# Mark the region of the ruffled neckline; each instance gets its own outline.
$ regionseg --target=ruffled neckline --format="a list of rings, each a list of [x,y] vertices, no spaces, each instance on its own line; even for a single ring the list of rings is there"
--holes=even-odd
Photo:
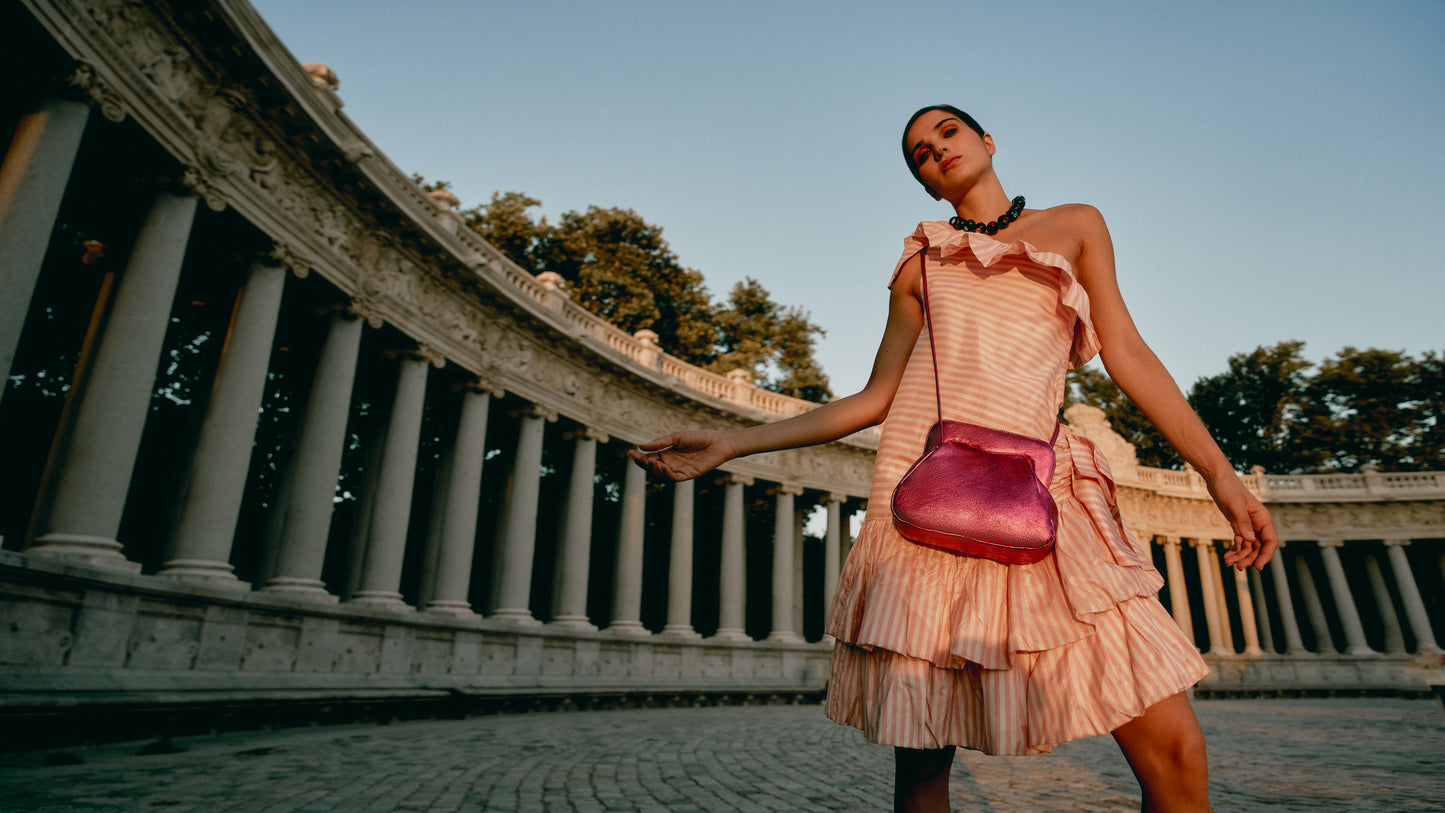
[[[1099,353],[1101,344],[1090,318],[1090,302],[1086,291],[1078,280],[1073,265],[1060,254],[1043,250],[1024,240],[1004,241],[990,235],[954,229],[947,221],[922,221],[905,241],[905,249],[890,279],[890,287],[903,266],[914,254],[932,247],[938,250],[942,262],[964,262],[970,254],[986,269],[1007,257],[1025,257],[1037,265],[1055,270],[1061,305],[1075,316],[1074,335],[1070,356],[1070,366],[1079,367]]]

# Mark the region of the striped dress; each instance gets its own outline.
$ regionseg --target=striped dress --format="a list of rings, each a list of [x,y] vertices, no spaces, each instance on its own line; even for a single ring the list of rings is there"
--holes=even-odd
[[[1209,670],[1155,597],[1164,582],[1152,565],[1148,549],[1122,523],[1107,462],[1094,444],[1063,426],[1055,444],[1057,462],[1050,489],[1060,511],[1055,552],[1035,565],[1008,565],[948,553],[904,540],[893,527],[889,506],[894,487],[922,451],[927,430],[938,418],[928,331],[923,330],[915,346],[883,427],[865,522],[842,571],[826,630],[836,639],[826,704],[829,718],[861,729],[870,741],[912,748],[937,748],[952,744],[993,754],[1027,755],[1049,751],[1054,744],[1109,732],[1157,702],[1192,686]],[[955,230],[945,222],[924,222],[907,240],[899,268],[918,251],[926,251],[930,307],[933,316],[944,416],[1045,439],[1052,433],[1068,369],[1088,361],[1099,349],[1086,294],[1065,258],[1028,245]]]

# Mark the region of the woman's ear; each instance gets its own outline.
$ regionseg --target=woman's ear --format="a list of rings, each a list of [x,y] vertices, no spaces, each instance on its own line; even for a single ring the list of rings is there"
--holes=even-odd
[[[992,156],[996,153],[996,146],[994,140],[991,135],[986,133],[982,137],[984,144],[989,155]]]

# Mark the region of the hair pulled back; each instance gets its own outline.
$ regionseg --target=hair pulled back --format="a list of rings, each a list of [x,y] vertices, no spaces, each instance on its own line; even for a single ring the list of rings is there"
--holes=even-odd
[[[967,113],[951,105],[942,104],[928,106],[920,109],[911,116],[905,125],[901,141],[903,156],[912,176],[928,190],[928,185],[922,180],[919,169],[912,157],[912,153],[908,140],[908,132],[912,125],[925,113],[936,110],[944,111],[958,118],[981,137],[985,136],[985,131],[974,118]]]

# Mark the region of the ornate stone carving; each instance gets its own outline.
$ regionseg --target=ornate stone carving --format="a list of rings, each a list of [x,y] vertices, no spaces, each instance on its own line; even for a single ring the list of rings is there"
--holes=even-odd
[[[127,115],[124,101],[108,82],[100,79],[93,65],[83,61],[77,61],[71,71],[64,79],[64,84],[85,100],[95,105],[106,119],[117,123],[123,121]]]

